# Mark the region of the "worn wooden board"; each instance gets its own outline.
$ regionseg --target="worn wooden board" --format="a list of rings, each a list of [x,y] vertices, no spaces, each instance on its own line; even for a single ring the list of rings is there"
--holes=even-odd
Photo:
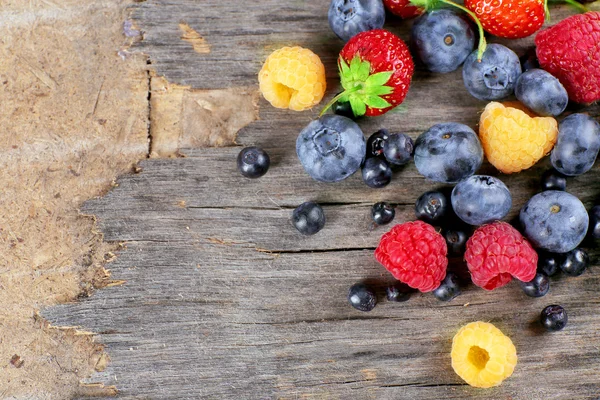
[[[490,294],[467,284],[463,295],[450,303],[440,303],[430,295],[416,294],[407,303],[391,304],[384,301],[371,313],[361,313],[350,308],[345,300],[349,285],[364,279],[381,286],[391,281],[388,273],[373,259],[372,252],[385,228],[374,229],[369,221],[369,206],[382,199],[398,204],[396,222],[412,219],[412,203],[424,191],[438,186],[420,177],[412,165],[397,173],[391,185],[381,190],[368,189],[356,175],[339,184],[328,185],[315,182],[305,175],[295,155],[294,144],[298,132],[318,111],[299,113],[277,110],[260,101],[260,119],[240,131],[238,144],[263,146],[272,156],[272,168],[263,179],[244,180],[235,170],[235,159],[240,147],[188,150],[185,158],[143,161],[138,174],[124,176],[108,196],[88,203],[83,212],[97,215],[105,240],[127,243],[110,267],[114,280],[124,280],[124,285],[106,288],[79,302],[46,310],[43,315],[55,324],[80,326],[96,333],[112,357],[107,369],[91,378],[118,387],[122,399],[244,398],[420,399],[447,398],[588,399],[600,396],[600,318],[597,292],[600,274],[595,266],[579,278],[553,278],[551,293],[540,300],[526,297],[515,282]],[[298,44],[314,49],[325,61],[330,83],[329,97],[336,92],[335,56],[342,45],[329,31],[325,15],[328,1],[248,1],[241,5],[216,1],[145,1],[135,13],[145,38],[141,45],[159,74],[176,83],[204,90],[253,85],[260,65],[269,51],[283,44]],[[459,121],[474,127],[484,103],[471,98],[462,87],[460,71],[445,76],[417,72],[404,110],[360,123],[367,134],[382,126],[404,131],[414,137],[436,122]],[[474,320],[492,321],[513,339],[520,356],[515,374],[500,387],[484,391],[468,387],[450,368],[449,352],[452,336],[461,325]],[[294,232],[289,220],[292,208],[309,199],[323,202],[328,221],[324,230],[314,237],[303,237]],[[548,167],[547,159],[526,173],[502,177],[514,194],[512,217],[537,188],[540,173]],[[551,303],[563,304],[569,310],[570,324],[563,332],[545,335],[536,323],[541,309]],[[600,180],[597,167],[585,176],[569,180],[569,189],[591,206],[600,194]],[[182,21],[202,36],[211,49],[210,53],[197,53],[181,35]],[[391,19],[390,28],[406,39],[409,24]],[[459,260],[454,260],[451,268],[465,272]],[[600,108],[596,106],[584,109],[596,117]],[[514,45],[521,51],[531,41],[522,41]],[[555,21],[567,13],[564,9],[555,14]],[[487,164],[481,171],[494,173]]]

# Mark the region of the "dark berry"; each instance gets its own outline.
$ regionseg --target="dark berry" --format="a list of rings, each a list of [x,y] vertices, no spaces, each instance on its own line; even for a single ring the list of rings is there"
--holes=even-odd
[[[382,129],[372,134],[368,139],[366,143],[367,151],[366,157],[369,158],[374,157],[378,157],[383,156],[383,146],[384,142],[388,139],[389,135],[388,130]]]
[[[388,163],[380,158],[373,157],[366,160],[362,170],[363,181],[371,188],[380,188],[384,187],[390,183],[392,176],[392,171]]]
[[[328,18],[330,27],[337,36],[344,41],[348,41],[352,37],[361,32],[382,28],[385,21],[385,9],[383,3],[379,0],[375,1],[369,0],[331,0],[330,7],[328,13]]]
[[[340,102],[338,101],[333,104],[332,109],[333,113],[342,116],[349,118],[353,120],[356,120],[357,118],[354,114],[354,113],[349,102]]]
[[[248,147],[243,149],[242,149],[237,158],[237,168],[243,176],[254,179],[263,176],[268,171],[270,164],[270,159],[268,154],[260,148],[256,147]]]
[[[525,294],[530,297],[541,297],[547,294],[550,288],[550,284],[548,276],[546,274],[538,272],[534,278],[529,282],[523,282],[519,281],[520,286]]]
[[[539,61],[537,57],[536,50],[535,46],[534,46],[527,49],[526,53],[520,57],[520,61],[522,66],[523,71],[527,71],[531,69],[535,69],[540,67],[539,65]]]
[[[439,222],[445,217],[448,211],[448,201],[446,196],[442,192],[436,191],[428,191],[421,195],[418,199],[415,205],[416,218],[432,224]]]
[[[568,104],[569,98],[566,90],[559,80],[548,72],[541,69],[530,69],[519,76],[515,89],[515,95],[519,101],[536,114],[543,117],[551,116],[555,117],[563,113]]]
[[[552,253],[540,251],[538,254],[538,258],[537,271],[543,273],[548,276],[552,276],[556,274],[559,270],[560,264],[562,263],[564,255],[556,253]]]
[[[305,202],[299,206],[293,211],[292,220],[294,226],[302,235],[312,235],[317,233],[324,227],[326,220],[324,212],[319,204],[312,202]]]
[[[382,202],[378,202],[372,206],[372,218],[374,222],[378,225],[384,225],[390,223],[394,219],[395,215],[395,209],[388,203]]]
[[[368,286],[362,283],[357,283],[350,287],[348,294],[348,300],[351,305],[356,309],[362,311],[370,311],[376,306],[377,302],[377,298],[374,291]]]
[[[596,239],[600,239],[600,206],[594,206],[589,213],[589,221],[588,234],[592,236],[592,237]]]
[[[566,177],[554,169],[549,169],[543,173],[541,180],[541,184],[542,190],[556,190],[565,191],[567,183]]]
[[[447,230],[444,234],[446,241],[448,249],[449,254],[455,256],[460,256],[464,254],[465,250],[466,243],[468,239],[467,233],[465,231],[457,230]]]
[[[445,279],[441,283],[439,287],[433,291],[433,295],[440,301],[449,301],[461,294],[460,287],[459,289],[458,279],[456,275],[452,273],[447,273]]]
[[[396,283],[396,284],[386,287],[386,294],[388,301],[397,302],[405,302],[410,298],[411,292],[410,288],[408,286],[401,283]]]
[[[414,144],[412,139],[408,135],[401,133],[395,133],[389,135],[387,140],[383,141],[383,150],[385,158],[390,164],[397,165],[405,165],[411,161],[414,150]]]
[[[541,313],[541,322],[545,329],[549,331],[558,331],[563,329],[566,325],[568,321],[567,312],[562,306],[558,305],[548,305]]]
[[[560,265],[560,269],[566,274],[572,276],[577,276],[582,275],[590,262],[589,257],[586,251],[580,248],[577,248],[565,254],[565,257]]]

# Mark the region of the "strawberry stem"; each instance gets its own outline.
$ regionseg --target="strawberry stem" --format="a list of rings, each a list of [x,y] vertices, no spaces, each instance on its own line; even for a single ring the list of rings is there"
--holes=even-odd
[[[482,25],[476,14],[472,11],[465,7],[451,0],[409,0],[411,4],[429,10],[437,8],[439,2],[455,7],[461,10],[469,15],[473,21],[477,24],[479,32],[479,39],[477,59],[480,62],[485,51],[487,46],[484,30]]]
[[[325,114],[327,110],[333,106],[340,98],[354,92],[358,91],[361,88],[357,86],[347,90],[345,90],[341,92],[332,98],[326,105],[321,112],[320,111],[319,117],[321,117]]]

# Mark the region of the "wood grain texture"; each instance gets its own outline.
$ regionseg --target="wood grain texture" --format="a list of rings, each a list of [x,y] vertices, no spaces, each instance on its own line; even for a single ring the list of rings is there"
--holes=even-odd
[[[43,315],[55,324],[81,326],[98,334],[98,340],[106,344],[111,358],[108,368],[91,379],[118,387],[122,399],[264,399],[269,398],[378,399],[508,399],[590,399],[600,396],[599,298],[600,273],[595,266],[579,278],[553,278],[551,294],[539,299],[526,298],[516,283],[490,293],[467,285],[462,296],[449,303],[440,303],[429,294],[416,294],[406,303],[393,304],[384,301],[369,314],[350,309],[345,298],[350,285],[364,279],[381,288],[392,279],[374,259],[372,252],[385,228],[373,229],[368,217],[371,203],[384,200],[398,204],[396,222],[413,219],[413,202],[423,191],[440,186],[425,181],[412,165],[396,173],[393,183],[383,190],[369,190],[356,175],[339,184],[316,183],[305,174],[295,156],[296,134],[317,114],[317,110],[301,113],[276,110],[261,100],[260,119],[243,128],[236,141],[241,145],[261,145],[271,154],[273,163],[268,175],[258,180],[243,179],[234,168],[239,147],[189,150],[186,158],[144,161],[138,174],[124,176],[106,197],[87,203],[84,213],[97,215],[106,240],[127,243],[110,267],[113,279],[126,281],[124,285],[105,289],[79,302],[46,310]],[[256,74],[268,52],[284,44],[299,44],[313,49],[323,58],[328,72],[329,98],[336,92],[335,57],[342,45],[327,28],[327,1],[246,1],[243,8],[230,2],[181,0],[163,1],[147,0],[135,13],[146,38],[141,45],[159,74],[176,83],[203,89],[256,85]],[[484,104],[467,95],[458,72],[446,75],[417,73],[404,110],[360,123],[367,135],[380,127],[405,131],[414,137],[436,122],[457,121],[475,127]],[[499,388],[480,390],[467,387],[450,368],[449,352],[452,336],[462,324],[477,320],[492,321],[514,340],[520,358],[515,374]],[[299,236],[289,223],[292,208],[309,199],[323,203],[328,221],[324,230],[312,237]],[[526,199],[538,190],[539,175],[549,166],[546,160],[525,173],[502,177],[514,195],[513,217]],[[539,311],[550,303],[563,304],[569,311],[570,324],[564,331],[550,335],[542,332],[538,325]],[[600,194],[598,166],[592,172],[569,181],[569,189],[591,206]],[[186,23],[208,43],[211,53],[196,53],[189,42],[181,39],[179,24]],[[408,37],[409,24],[391,19],[389,26],[403,37]],[[465,274],[461,260],[453,260],[451,268]],[[519,51],[532,42],[526,40],[513,43]],[[555,22],[569,12],[561,9],[553,15]],[[597,118],[599,106],[583,109]],[[495,173],[488,164],[480,171]]]

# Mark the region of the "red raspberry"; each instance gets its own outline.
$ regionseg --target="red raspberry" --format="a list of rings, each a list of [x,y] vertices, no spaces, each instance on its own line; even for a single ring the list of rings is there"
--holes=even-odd
[[[555,25],[538,33],[535,39],[536,51],[541,67],[559,79],[567,91],[570,99],[578,103],[586,104],[600,101],[600,12],[588,12],[584,14],[574,15],[567,18]]]
[[[444,238],[430,225],[421,221],[415,221],[396,225],[387,233],[382,236],[380,243],[375,252],[376,259],[397,279],[414,288],[418,289],[422,292],[428,292],[437,288],[445,277],[448,261],[447,256],[447,246]]]
[[[474,284],[486,290],[491,290],[506,285],[514,277],[524,282],[529,282],[535,277],[538,257],[536,252],[528,241],[514,228],[506,222],[498,221],[478,228],[467,242],[466,246],[465,259]]]

